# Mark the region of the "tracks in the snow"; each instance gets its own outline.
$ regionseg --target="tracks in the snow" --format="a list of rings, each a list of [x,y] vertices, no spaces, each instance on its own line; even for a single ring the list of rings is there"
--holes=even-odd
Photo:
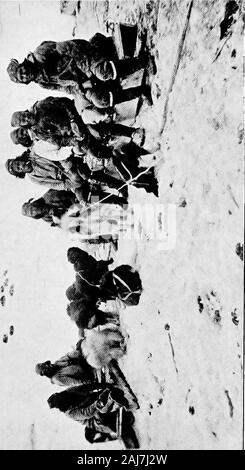
[[[160,130],[160,134],[162,134],[165,128],[166,122],[167,122],[169,98],[171,93],[172,92],[176,77],[179,67],[183,50],[184,45],[188,28],[192,9],[194,0],[191,0],[189,5],[185,23],[179,42],[176,58],[174,65],[172,74],[167,94],[164,106],[162,124]]]

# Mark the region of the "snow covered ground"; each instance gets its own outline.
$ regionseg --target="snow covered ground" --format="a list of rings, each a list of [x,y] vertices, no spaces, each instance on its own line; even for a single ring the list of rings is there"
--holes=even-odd
[[[130,190],[130,202],[176,205],[176,243],[173,249],[160,251],[155,240],[121,241],[114,262],[132,263],[140,272],[144,289],[139,306],[122,310],[121,317],[123,328],[128,337],[127,354],[121,362],[125,375],[139,399],[140,407],[136,414],[137,431],[143,449],[240,449],[242,445],[242,335],[243,327],[242,304],[242,262],[236,251],[237,244],[242,243],[243,120],[242,111],[242,22],[240,9],[235,13],[230,35],[220,40],[220,24],[225,14],[226,0],[194,0],[187,29],[185,24],[190,1],[174,1],[116,0],[110,1],[82,1],[75,25],[74,18],[58,15],[58,2],[20,2],[10,2],[0,2],[1,38],[1,88],[7,91],[1,95],[1,147],[3,160],[17,153],[8,136],[10,116],[15,109],[22,109],[48,93],[35,86],[17,86],[9,81],[5,69],[11,57],[21,58],[43,39],[63,39],[71,36],[74,24],[76,37],[89,37],[96,31],[105,31],[105,20],[137,22],[148,30],[148,42],[157,61],[158,73],[152,80],[154,106],[143,108],[136,122],[147,129],[147,141],[152,150],[160,148],[161,162],[157,167],[160,189],[159,199],[135,189]],[[0,167],[2,272],[8,268],[8,275],[15,286],[15,294],[0,311],[0,335],[7,332],[10,324],[14,324],[15,332],[7,344],[0,343],[1,398],[0,429],[2,449],[89,449],[79,425],[48,409],[46,399],[56,388],[35,375],[35,363],[48,359],[54,360],[70,349],[77,339],[76,329],[65,314],[65,289],[72,279],[72,270],[66,261],[66,249],[71,243],[60,230],[52,230],[43,223],[22,218],[19,209],[22,202],[42,192],[37,186],[16,180]],[[106,258],[107,254],[101,247],[98,253]],[[114,448],[121,448],[121,443],[113,443]],[[185,42],[181,46],[186,28]]]

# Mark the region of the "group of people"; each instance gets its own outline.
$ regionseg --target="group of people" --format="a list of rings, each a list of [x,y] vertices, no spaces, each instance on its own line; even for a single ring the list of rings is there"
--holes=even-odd
[[[57,192],[47,193],[41,200],[29,201],[23,205],[23,214],[35,218],[43,218],[57,225],[57,218],[67,210],[67,204],[76,201],[88,205],[94,197],[108,204],[126,205],[128,193],[127,189],[129,184],[142,188],[157,195],[158,187],[153,168],[143,172],[139,165],[140,156],[147,153],[144,149],[145,129],[125,126],[115,121],[115,105],[143,95],[150,105],[150,88],[146,85],[126,89],[122,89],[121,80],[135,71],[148,68],[150,73],[155,71],[153,58],[143,49],[139,57],[117,60],[116,55],[111,38],[98,33],[89,41],[75,39],[62,42],[44,41],[20,63],[15,59],[11,60],[7,69],[10,79],[17,83],[27,84],[34,82],[47,89],[56,90],[71,94],[75,100],[66,96],[55,97],[51,96],[37,102],[27,110],[13,112],[10,125],[15,128],[10,135],[13,142],[26,148],[21,155],[7,160],[6,167],[10,174],[23,179],[27,176],[32,181],[50,190],[66,191],[69,195],[66,200],[63,192],[57,207]]]
[[[47,191],[38,200],[31,199],[22,206],[23,215],[48,222],[52,226],[62,226],[61,220],[72,207],[79,208],[79,218],[83,212],[81,208],[90,208],[95,197],[100,204],[122,207],[127,207],[129,183],[158,195],[158,184],[152,167],[143,171],[139,164],[140,157],[148,153],[144,148],[145,130],[126,126],[116,122],[117,113],[114,108],[117,104],[143,96],[148,104],[152,104],[150,87],[146,85],[123,89],[121,83],[124,78],[141,69],[147,70],[149,74],[155,73],[154,60],[144,48],[137,57],[118,60],[112,39],[98,33],[89,41],[76,39],[60,42],[44,41],[20,63],[15,58],[10,61],[7,71],[12,81],[26,85],[33,82],[47,89],[59,91],[74,97],[62,96],[58,97],[50,96],[36,103],[27,110],[13,112],[11,120],[13,130],[10,135],[13,143],[25,147],[21,156],[7,160],[6,167],[10,174],[23,179],[27,176],[34,182],[45,187]],[[98,442],[121,437],[128,448],[138,448],[138,441],[133,428],[134,419],[133,410],[138,408],[138,402],[116,361],[126,352],[125,339],[121,331],[118,315],[104,311],[99,308],[102,302],[118,299],[126,305],[137,305],[142,291],[142,284],[138,273],[128,264],[109,269],[114,260],[98,261],[80,248],[70,248],[67,253],[68,261],[74,265],[75,281],[65,292],[69,302],[67,309],[68,316],[77,324],[80,339],[74,350],[53,363],[47,361],[36,366],[37,374],[48,377],[55,385],[69,386],[66,390],[52,395],[48,400],[49,407],[58,409],[85,426],[85,435],[89,442]]]

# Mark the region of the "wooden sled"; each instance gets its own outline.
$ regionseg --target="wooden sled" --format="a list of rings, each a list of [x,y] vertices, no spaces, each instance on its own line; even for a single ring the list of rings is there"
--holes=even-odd
[[[138,28],[137,24],[115,23],[111,20],[107,20],[106,26],[107,32],[110,32],[116,53],[118,59],[124,59],[129,58],[136,57],[145,49],[147,40],[147,30],[143,33],[139,34]],[[146,68],[143,73],[140,81],[137,86],[142,86],[147,84],[148,78],[148,72]],[[137,117],[140,111],[143,104],[143,95],[138,100],[135,113],[135,118]]]
[[[122,431],[122,407],[119,409],[117,413],[116,422],[116,431],[115,435],[114,440],[118,440],[121,441]],[[109,381],[110,383],[109,373],[109,369],[106,367],[105,367],[100,370],[97,370],[97,378],[99,383],[105,383]]]
[[[129,385],[126,379],[117,362],[118,361],[112,360],[109,367],[105,367],[100,370],[97,370],[97,378],[99,383],[111,383],[116,386],[123,390],[125,397],[128,401],[130,406],[130,410],[134,410],[139,408],[138,402],[136,397]],[[115,440],[122,441],[122,429],[123,411],[123,407],[120,407],[117,413],[116,427]]]

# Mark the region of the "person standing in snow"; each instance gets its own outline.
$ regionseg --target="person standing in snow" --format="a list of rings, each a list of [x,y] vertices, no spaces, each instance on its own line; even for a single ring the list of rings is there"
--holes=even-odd
[[[65,97],[54,97],[50,96],[42,100],[38,101],[28,110],[15,112],[12,116],[11,125],[16,128],[10,135],[13,143],[22,145],[26,147],[30,147],[34,145],[36,152],[41,156],[45,156],[45,149],[40,148],[40,142],[46,146],[47,157],[52,148],[47,149],[47,145],[53,147],[53,151],[50,157],[53,160],[61,160],[66,158],[60,150],[67,147],[70,154],[73,148],[77,155],[90,155],[99,159],[107,159],[111,158],[112,154],[108,147],[110,140],[114,137],[126,137],[130,141],[136,143],[142,141],[144,134],[144,130],[121,125],[110,122],[104,122],[94,125],[85,125],[75,106],[74,101]],[[56,149],[57,155],[54,154]]]
[[[12,127],[23,127],[28,130],[32,141],[37,140],[48,142],[55,145],[59,148],[64,147],[74,147],[78,154],[89,153],[97,158],[110,158],[110,153],[106,147],[99,145],[95,138],[91,135],[86,126],[83,122],[76,109],[73,100],[65,97],[54,97],[50,96],[42,100],[38,101],[28,110],[15,112],[12,116],[11,123]]]
[[[78,39],[74,39],[61,42],[49,41],[42,42],[34,51],[29,53],[21,64],[15,59],[11,59],[7,69],[10,79],[16,83],[28,84],[34,82],[47,89],[58,90],[71,94],[81,93],[85,100],[98,108],[111,107],[118,103],[130,100],[140,96],[142,94],[148,95],[149,91],[144,87],[137,87],[124,90],[118,89],[114,86],[114,82],[148,66],[152,67],[152,58],[144,52],[140,57],[136,58],[118,60],[112,48],[107,46],[110,39],[98,33],[89,41]]]
[[[27,150],[20,156],[13,159],[8,159],[6,162],[6,169],[10,174],[19,178],[24,179],[26,175],[34,182],[49,188],[57,190],[72,190],[76,193],[79,190],[79,201],[83,195],[86,200],[89,190],[88,185],[84,183],[84,182],[80,176],[70,168],[64,168],[61,162],[54,162],[38,156]]]
[[[33,149],[25,151],[21,156],[12,159],[8,159],[6,163],[6,168],[9,173],[19,178],[25,179],[26,174],[34,182],[52,189],[59,190],[72,190],[79,201],[87,201],[92,195],[100,197],[100,185],[103,181],[106,187],[120,188],[122,184],[120,180],[103,173],[103,171],[92,172],[86,164],[83,164],[82,159],[78,158],[70,158],[60,161],[52,161],[36,155]],[[120,196],[111,195],[111,204],[120,201]]]
[[[71,191],[66,191],[62,190],[58,191],[53,189],[50,189],[41,197],[35,200],[31,199],[27,202],[22,205],[22,215],[30,217],[36,219],[41,219],[53,226],[57,225],[57,219],[60,219],[63,214],[77,201],[75,194]]]

